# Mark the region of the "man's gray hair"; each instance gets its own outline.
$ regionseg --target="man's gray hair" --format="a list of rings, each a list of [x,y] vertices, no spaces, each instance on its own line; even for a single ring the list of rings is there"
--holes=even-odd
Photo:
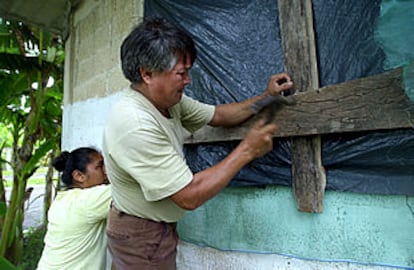
[[[131,83],[139,83],[143,81],[140,72],[140,68],[145,68],[149,71],[158,72],[170,71],[176,64],[180,57],[190,57],[191,63],[195,62],[196,54],[196,48],[193,40],[187,32],[163,19],[159,18],[155,18],[145,20],[140,24],[126,37],[121,46],[121,62],[124,75]]]

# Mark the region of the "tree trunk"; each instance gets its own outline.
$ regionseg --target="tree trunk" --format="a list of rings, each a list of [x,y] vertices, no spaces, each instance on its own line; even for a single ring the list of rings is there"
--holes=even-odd
[[[3,177],[3,166],[2,168],[3,162],[1,162],[0,165],[0,203],[4,203],[4,205],[7,205],[5,193],[5,187],[4,183],[5,179]],[[3,227],[5,216],[0,216],[0,231],[4,230],[3,229]],[[2,156],[4,145],[0,148],[0,157]]]
[[[52,164],[52,162],[55,156],[55,149],[53,149],[49,156],[48,168],[45,180],[46,180],[45,187],[44,205],[43,210],[43,224],[46,228],[47,227],[48,219],[47,214],[54,197],[53,186],[53,176],[54,170]]]
[[[17,266],[21,263],[23,243],[23,230],[22,226],[24,218],[24,199],[23,199],[26,188],[28,178],[33,171],[32,169],[28,170],[24,170],[26,164],[33,154],[34,144],[37,138],[34,136],[26,135],[22,142],[22,147],[19,148],[18,140],[18,136],[14,137],[13,148],[13,160],[12,164],[13,172],[13,185],[11,193],[10,201],[5,218],[0,240],[0,257],[4,257]]]
[[[0,257],[6,257],[10,261],[16,265],[19,265],[21,261],[22,255],[23,232],[22,228],[23,218],[23,207],[24,209],[23,196],[26,185],[26,180],[22,179],[15,175],[13,182],[13,187],[11,192],[10,201],[5,218],[1,234],[0,249]]]

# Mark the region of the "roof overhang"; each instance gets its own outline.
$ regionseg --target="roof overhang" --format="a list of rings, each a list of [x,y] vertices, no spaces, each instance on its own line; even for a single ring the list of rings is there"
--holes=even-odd
[[[6,19],[16,20],[24,22],[26,24],[36,26],[49,31],[60,34],[65,38],[68,32],[70,15],[72,11],[82,0],[5,0],[0,0],[0,17]]]

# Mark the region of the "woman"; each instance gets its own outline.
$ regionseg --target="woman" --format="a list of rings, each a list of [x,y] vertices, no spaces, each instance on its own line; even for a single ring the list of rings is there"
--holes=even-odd
[[[48,212],[48,223],[47,232],[44,240],[45,246],[37,269],[41,270],[45,269],[106,269],[107,241],[105,232],[106,218],[110,208],[111,196],[102,155],[95,148],[83,147],[70,152],[65,151],[53,161],[54,168],[62,173],[61,180],[67,186],[67,190],[59,191]]]

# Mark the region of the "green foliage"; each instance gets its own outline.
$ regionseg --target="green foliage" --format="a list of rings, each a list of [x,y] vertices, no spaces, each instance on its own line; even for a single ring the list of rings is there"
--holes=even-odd
[[[26,164],[26,165],[23,170],[24,175],[25,174],[28,173],[40,163],[41,159],[47,155],[47,153],[55,147],[55,142],[51,141],[47,141],[43,143],[35,150],[35,151],[31,158],[30,159]]]
[[[12,138],[10,135],[9,131],[9,127],[7,127],[4,123],[0,123],[0,145],[7,147],[11,147],[12,143]]]
[[[13,53],[18,54],[17,41],[10,28],[10,26],[7,21],[0,18],[0,51],[3,51],[9,53]]]
[[[46,233],[46,228],[42,226],[36,229],[31,230],[25,235],[23,245],[23,251],[22,268],[25,270],[29,270],[36,269],[39,260],[44,246],[44,237]]]
[[[20,269],[15,266],[5,258],[4,257],[0,257],[0,269],[5,270],[16,270]]]
[[[44,31],[40,29],[28,26],[20,22],[7,21],[0,19],[0,123],[1,147],[7,146],[12,149],[12,158],[8,160],[0,160],[3,163],[7,162],[13,170],[12,190],[10,196],[10,202],[5,212],[5,216],[2,223],[0,243],[0,255],[17,265],[21,263],[23,239],[22,227],[24,203],[24,194],[28,180],[35,172],[46,155],[53,149],[59,149],[61,130],[62,103],[63,89],[63,66],[64,56],[63,43],[59,36]],[[52,78],[54,82],[51,86],[49,83]]]
[[[4,216],[7,210],[6,204],[4,202],[0,202],[0,216]]]
[[[0,269],[7,270],[14,270],[19,269],[16,267],[5,258],[4,257],[0,257]],[[4,202],[0,202],[0,216],[4,216],[6,212],[7,209],[6,206]]]

